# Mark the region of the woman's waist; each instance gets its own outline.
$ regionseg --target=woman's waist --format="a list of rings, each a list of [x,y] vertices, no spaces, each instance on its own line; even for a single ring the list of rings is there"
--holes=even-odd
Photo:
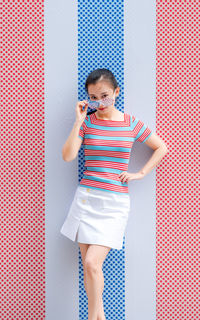
[[[97,181],[114,184],[126,187],[128,186],[128,183],[126,182],[122,182],[119,176],[119,174],[123,171],[119,170],[117,172],[99,171],[85,170],[83,173],[83,179],[95,180]]]

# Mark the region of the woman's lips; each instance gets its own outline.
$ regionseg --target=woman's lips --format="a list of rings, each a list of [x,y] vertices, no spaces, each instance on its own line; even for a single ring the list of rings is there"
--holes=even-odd
[[[102,107],[104,108],[99,108],[99,110],[103,110],[107,107]]]

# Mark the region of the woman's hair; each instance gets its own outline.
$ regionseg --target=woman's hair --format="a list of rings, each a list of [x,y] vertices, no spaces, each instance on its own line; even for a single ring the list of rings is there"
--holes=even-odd
[[[117,80],[116,79],[114,75],[110,70],[104,68],[100,68],[92,71],[88,76],[85,83],[85,89],[88,94],[88,85],[91,84],[95,84],[99,81],[100,81],[104,80],[109,82],[113,88],[115,90],[118,86]],[[91,111],[90,111],[86,114],[90,114],[95,112],[98,110],[93,110]]]

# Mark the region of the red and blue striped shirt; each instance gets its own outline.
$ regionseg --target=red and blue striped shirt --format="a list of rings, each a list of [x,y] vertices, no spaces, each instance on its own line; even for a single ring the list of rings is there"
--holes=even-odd
[[[87,115],[79,131],[79,137],[83,140],[85,159],[85,171],[83,172],[83,176],[79,184],[80,186],[103,190],[105,191],[118,193],[129,193],[128,188],[128,183],[126,182],[122,183],[118,175],[123,171],[127,171],[132,146],[134,141],[137,141],[143,143],[149,138],[152,133],[152,131],[147,125],[137,118],[135,116],[124,113],[124,120],[122,121],[108,120],[98,119],[95,113],[91,113],[93,114]]]

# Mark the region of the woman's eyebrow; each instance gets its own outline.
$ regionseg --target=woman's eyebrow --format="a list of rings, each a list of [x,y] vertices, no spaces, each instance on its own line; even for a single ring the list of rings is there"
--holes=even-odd
[[[91,93],[90,95],[94,95],[94,96],[96,95]],[[100,93],[103,94],[108,92],[102,92],[104,93]]]

